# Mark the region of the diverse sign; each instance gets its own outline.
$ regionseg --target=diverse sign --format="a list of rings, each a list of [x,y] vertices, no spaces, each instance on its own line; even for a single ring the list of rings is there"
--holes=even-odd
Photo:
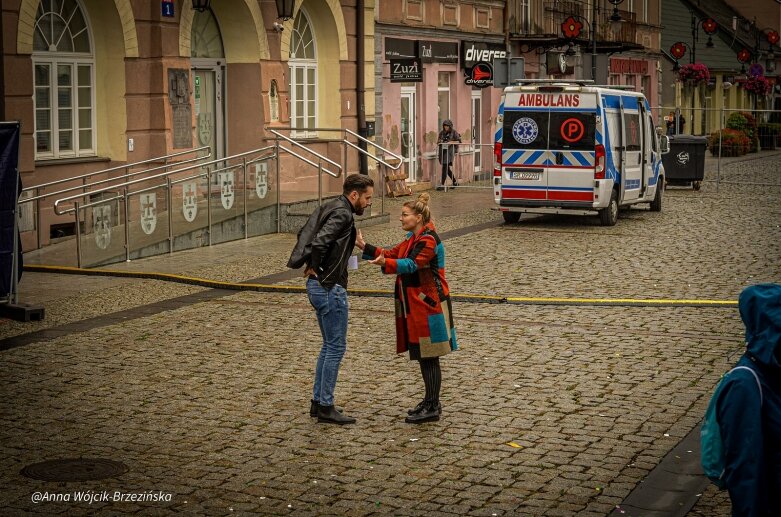
[[[493,85],[493,68],[489,63],[479,62],[474,65],[467,73],[467,77],[465,81],[465,84],[480,88],[484,88]]]
[[[461,42],[461,63],[464,70],[472,69],[477,63],[491,63],[497,58],[507,58],[507,53],[503,45],[480,42],[466,41]]]

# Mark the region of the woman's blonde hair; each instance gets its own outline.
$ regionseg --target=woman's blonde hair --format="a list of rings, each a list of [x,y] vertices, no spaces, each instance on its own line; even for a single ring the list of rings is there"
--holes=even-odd
[[[428,193],[424,192],[418,196],[417,200],[405,202],[403,206],[412,209],[415,214],[422,215],[422,220],[423,224],[427,224],[431,219],[429,204],[430,196]]]

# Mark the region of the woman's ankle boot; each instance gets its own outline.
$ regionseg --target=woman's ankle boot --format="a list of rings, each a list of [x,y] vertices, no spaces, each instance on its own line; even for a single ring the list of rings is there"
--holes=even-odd
[[[426,403],[419,413],[409,415],[405,418],[405,422],[413,424],[416,424],[433,421],[437,421],[440,419],[441,409],[437,403]]]

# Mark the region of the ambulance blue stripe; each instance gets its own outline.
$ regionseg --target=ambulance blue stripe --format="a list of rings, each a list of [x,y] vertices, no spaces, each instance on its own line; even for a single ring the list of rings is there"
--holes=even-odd
[[[526,161],[526,163],[534,163],[546,152],[544,151],[535,151]]]
[[[562,157],[562,164],[568,166],[572,166],[573,164],[568,158],[567,154],[563,154]]]
[[[516,163],[514,164],[520,163],[524,154],[524,151],[516,151],[510,156],[506,163]]]
[[[576,153],[578,152],[574,153],[573,154],[575,158],[581,165],[586,166],[590,166],[594,164],[588,160],[585,154],[586,153]]]

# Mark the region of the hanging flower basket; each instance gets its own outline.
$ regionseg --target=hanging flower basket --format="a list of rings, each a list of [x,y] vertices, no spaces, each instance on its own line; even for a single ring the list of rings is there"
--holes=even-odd
[[[678,79],[690,85],[695,86],[706,83],[710,80],[710,74],[707,66],[701,63],[696,63],[692,64],[682,65],[678,72]]]
[[[759,76],[755,76],[749,77],[743,85],[744,89],[749,92],[758,95],[763,96],[768,94],[771,90],[771,85],[767,78],[761,75]]]

